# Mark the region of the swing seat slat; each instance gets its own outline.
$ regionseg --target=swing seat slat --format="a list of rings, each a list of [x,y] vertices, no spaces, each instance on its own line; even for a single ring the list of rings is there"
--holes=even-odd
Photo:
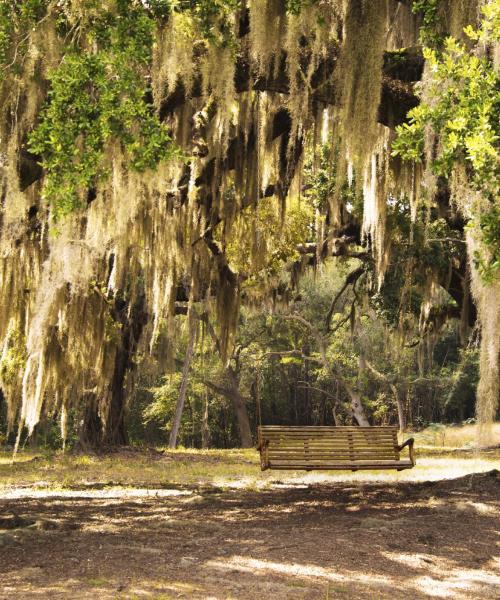
[[[391,469],[401,470],[411,468],[416,465],[413,449],[414,439],[410,438],[400,445],[397,437],[398,427],[353,427],[349,426],[337,427],[324,426],[312,427],[282,426],[258,426],[258,436],[262,470],[272,469],[281,470],[368,470]],[[401,459],[400,453],[407,446],[409,451],[409,459]]]

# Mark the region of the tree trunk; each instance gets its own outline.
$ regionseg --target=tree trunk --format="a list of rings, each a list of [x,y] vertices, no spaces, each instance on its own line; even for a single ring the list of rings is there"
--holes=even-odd
[[[398,415],[399,427],[400,432],[406,431],[406,420],[405,416],[404,405],[401,399],[396,385],[384,374],[380,372],[367,360],[363,357],[363,366],[369,370],[377,379],[390,387],[393,394],[396,403]]]
[[[404,432],[406,429],[406,421],[403,403],[401,399],[396,386],[391,383],[390,386],[394,396],[397,408],[398,414],[399,428],[400,432]]]
[[[244,448],[249,448],[253,447],[253,442],[249,418],[245,399],[240,392],[238,379],[236,373],[232,367],[230,365],[225,369],[230,383],[230,397],[235,413],[242,446]]]
[[[147,316],[144,310],[145,299],[143,295],[139,295],[138,299],[132,306],[129,313],[129,303],[119,298],[115,299],[113,314],[114,320],[121,324],[121,342],[116,352],[114,370],[109,392],[109,400],[105,417],[103,417],[104,427],[100,444],[111,446],[125,445],[129,442],[125,422],[125,413],[128,392],[126,384],[126,378],[133,366],[133,360],[144,326],[147,321]]]
[[[97,400],[94,394],[85,394],[82,400],[84,408],[84,412],[81,420],[78,425],[78,439],[77,448],[85,452],[99,448],[102,444],[103,432],[103,427],[101,419],[98,413]]]
[[[334,424],[335,426],[339,426],[340,424],[338,417],[336,413],[336,403],[332,404],[332,413]]]
[[[110,392],[110,401],[106,417],[105,426],[103,433],[103,444],[111,446],[125,445],[129,442],[124,420],[125,414],[126,397],[125,380],[128,368],[128,363],[130,359],[129,349],[124,346],[118,349],[115,361],[115,365]]]
[[[204,407],[202,421],[202,449],[206,449],[209,448],[210,442],[209,416],[208,405],[209,407],[208,397],[208,393],[205,393],[204,403]]]
[[[253,442],[248,414],[246,402],[239,389],[239,383],[236,370],[229,364],[225,367],[225,372],[229,385],[229,389],[223,388],[216,385],[209,381],[205,382],[210,388],[230,399],[235,413],[242,448],[253,448]],[[205,322],[207,330],[213,341],[222,362],[224,354],[221,343],[216,334],[214,329],[206,315],[195,315]]]
[[[249,420],[246,403],[240,394],[233,394],[231,398],[237,421],[238,428],[241,441],[241,448],[253,448],[253,442]]]
[[[353,416],[356,420],[359,426],[371,426],[366,416],[362,402],[359,394],[345,381],[344,380],[343,384],[350,398],[350,404]]]
[[[208,380],[203,383],[215,392],[227,398],[232,404],[237,423],[238,430],[241,442],[241,447],[245,448],[249,448],[253,447],[253,442],[246,400],[242,395],[239,389],[239,383],[236,373],[232,367],[228,366],[225,371],[227,381],[229,385],[227,387],[219,386]]]
[[[188,313],[188,320],[189,334],[188,345],[183,366],[181,385],[176,405],[176,409],[172,426],[170,433],[168,447],[174,449],[177,445],[177,439],[186,398],[189,375],[191,365],[194,352],[195,338],[196,329],[195,325],[196,323],[193,315],[190,310]]]

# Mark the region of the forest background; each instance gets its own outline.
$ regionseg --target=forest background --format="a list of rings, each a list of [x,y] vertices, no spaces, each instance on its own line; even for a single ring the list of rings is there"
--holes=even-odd
[[[0,382],[0,430],[3,442],[91,448],[134,442],[220,448],[253,445],[257,424],[398,424],[401,430],[479,419],[481,431],[498,416],[500,323],[499,96],[498,58],[500,3],[467,1],[277,2],[135,0],[59,2],[0,2],[0,58],[2,62],[2,292]]]

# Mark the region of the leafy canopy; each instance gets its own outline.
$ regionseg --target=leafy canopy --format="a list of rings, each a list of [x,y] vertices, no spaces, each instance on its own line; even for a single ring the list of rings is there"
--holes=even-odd
[[[83,47],[70,47],[58,67],[49,76],[51,87],[38,125],[31,134],[29,142],[30,151],[41,156],[46,175],[44,183],[44,195],[54,206],[56,218],[66,215],[82,204],[84,197],[108,172],[104,157],[106,145],[113,140],[122,143],[132,170],[141,171],[154,167],[177,152],[165,125],[160,122],[147,99],[149,90],[145,75],[150,61],[154,30],[154,21],[144,10],[128,0],[119,0],[116,11],[99,11],[86,31]],[[96,52],[87,52],[86,46],[95,46]]]
[[[500,187],[500,74],[486,53],[481,53],[481,48],[500,42],[500,0],[483,7],[484,19],[480,29],[466,28],[466,32],[470,39],[477,42],[476,52],[469,50],[465,45],[452,38],[445,39],[443,50],[424,48],[424,55],[428,64],[428,76],[421,104],[408,113],[408,122],[396,128],[398,136],[393,145],[393,154],[401,156],[406,161],[423,162],[425,141],[430,131],[439,139],[431,160],[430,167],[437,176],[449,178],[456,166],[461,165],[465,168],[471,189],[489,201],[490,209],[474,216],[472,225],[477,225],[482,233],[482,242],[486,251],[476,256],[477,265],[486,281],[491,280],[500,269],[500,229],[498,201],[498,191]],[[464,199],[472,208],[472,200]]]

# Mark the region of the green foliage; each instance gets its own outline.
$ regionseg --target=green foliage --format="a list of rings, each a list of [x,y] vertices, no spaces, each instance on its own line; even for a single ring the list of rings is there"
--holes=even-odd
[[[45,15],[47,7],[47,0],[0,0],[0,81],[1,81],[7,64],[11,62],[13,66],[22,54],[26,44],[27,38],[26,34],[36,23],[40,19]]]
[[[482,7],[482,11],[484,18],[481,29],[480,30],[476,30],[470,26],[466,27],[465,31],[469,38],[473,40],[480,41],[488,43],[490,41],[496,42],[500,41],[500,2],[495,0]]]
[[[174,6],[179,3],[174,0],[144,0],[143,4],[147,7],[156,18],[166,18],[170,15],[172,11]]]
[[[401,156],[405,161],[421,162],[423,159],[423,155],[425,140],[425,132],[423,124],[426,120],[427,110],[425,106],[421,104],[410,110],[407,116],[408,122],[396,127],[397,136],[392,145],[393,156]]]
[[[334,198],[339,198],[342,204],[352,211],[357,217],[362,218],[363,210],[363,198],[354,182],[350,186],[345,180],[338,177],[338,165],[339,159],[338,150],[329,139],[315,150],[316,154],[308,153],[304,167],[304,176],[306,185],[305,196],[312,205],[316,209],[322,214],[327,214]]]
[[[201,32],[204,38],[215,45],[223,46],[232,45],[234,41],[234,32],[231,23],[234,16],[234,12],[241,6],[241,0],[191,0],[189,3],[190,8],[200,27]]]
[[[3,0],[0,4],[0,64],[3,65],[7,62],[8,52],[10,44],[10,40],[12,24],[10,17],[10,12],[8,4],[6,0]]]
[[[182,372],[177,372],[167,376],[163,380],[162,385],[151,389],[153,396],[153,400],[145,409],[143,413],[144,421],[146,423],[156,420],[164,423],[164,427],[168,430],[171,424],[170,422],[174,415],[175,411],[176,401],[178,396],[182,378]],[[193,392],[191,385],[188,391],[190,397]]]
[[[213,348],[200,348],[193,362],[188,383],[186,402],[182,417],[178,440],[181,446],[201,447],[203,438],[203,413],[208,403],[207,425],[210,437],[211,446],[220,447],[231,447],[239,445],[239,437],[235,428],[232,404],[227,398],[213,393],[205,383],[207,380],[225,386],[222,365]],[[178,370],[163,377],[146,390],[142,390],[143,395],[146,391],[149,397],[142,405],[142,411],[138,417],[142,420],[143,431],[151,433],[155,427],[160,429],[162,436],[155,436],[157,441],[166,441],[174,416],[182,378],[180,370],[183,359],[181,352],[178,363]]]
[[[336,190],[337,177],[336,162],[332,148],[331,143],[324,143],[316,150],[317,155],[313,157],[309,151],[304,168],[305,181],[307,182],[307,188],[306,193],[315,208],[325,214],[328,208],[331,197],[335,194]]]
[[[481,238],[484,245],[488,250],[487,256],[483,253],[476,251],[474,258],[479,271],[485,281],[491,283],[496,273],[500,272],[500,206],[496,205],[489,212],[483,213],[479,216],[479,226],[481,233]]]
[[[229,237],[225,240],[227,256],[232,267],[235,271],[246,274],[245,289],[258,288],[267,284],[274,278],[278,278],[282,274],[285,267],[300,257],[298,246],[308,240],[314,216],[311,206],[306,202],[295,199],[290,201],[283,217],[277,209],[275,200],[271,199],[260,201],[254,211],[239,218],[235,224]]]
[[[285,5],[286,11],[290,14],[298,16],[301,12],[304,6],[309,6],[314,4],[318,2],[318,0],[285,0]]]
[[[386,273],[381,289],[375,293],[370,292],[370,304],[390,328],[401,328],[408,331],[413,330],[421,312],[422,292],[430,278],[437,281],[446,281],[449,275],[450,264],[461,264],[465,259],[465,246],[461,232],[450,228],[445,219],[435,217],[430,220],[426,208],[420,209],[415,222],[412,221],[409,203],[405,198],[389,204],[387,208],[387,228],[391,237],[391,266]],[[412,243],[407,243],[411,237]]]
[[[45,198],[53,204],[56,218],[66,215],[83,204],[86,195],[108,173],[104,155],[107,144],[118,140],[126,152],[131,168],[138,171],[154,168],[159,162],[172,156],[176,151],[166,127],[159,120],[148,101],[147,68],[151,59],[154,22],[144,10],[129,0],[119,0],[116,12],[100,11],[86,32],[83,48],[70,47],[58,68],[51,73],[48,101],[41,113],[39,123],[30,136],[30,151],[42,156],[42,165],[46,171],[43,191]],[[96,52],[87,52],[86,45],[97,47]]]
[[[422,162],[426,133],[431,130],[440,141],[435,148],[431,166],[436,175],[448,178],[458,164],[465,168],[471,187],[491,202],[491,212],[473,215],[472,224],[477,220],[484,235],[485,252],[476,258],[484,277],[489,280],[500,266],[498,212],[495,207],[500,187],[500,74],[487,56],[483,57],[467,49],[465,45],[449,37],[445,42],[442,53],[429,48],[423,49],[428,65],[428,76],[424,101],[408,113],[409,122],[397,127],[398,136],[393,145],[393,154],[409,161]],[[497,43],[500,39],[500,2],[496,1],[487,7],[481,29],[476,31],[469,27],[467,31],[469,37],[483,43]],[[465,198],[460,201],[474,211],[472,199]]]
[[[435,51],[427,49],[425,55],[432,75],[427,95],[430,99],[409,112],[410,123],[397,128],[398,137],[393,148],[394,154],[413,161],[421,159],[423,150],[425,130],[429,126],[439,135],[440,145],[432,166],[437,175],[448,176],[457,161],[466,161],[474,169],[474,181],[478,189],[499,189],[500,175],[498,168],[498,142],[500,134],[500,79],[488,60],[471,54],[463,45],[449,37],[441,59]]]
[[[422,23],[420,31],[420,38],[423,44],[430,46],[437,46],[442,42],[442,37],[439,31],[439,12],[441,0],[413,0],[412,7],[413,12],[421,14],[422,18]]]

